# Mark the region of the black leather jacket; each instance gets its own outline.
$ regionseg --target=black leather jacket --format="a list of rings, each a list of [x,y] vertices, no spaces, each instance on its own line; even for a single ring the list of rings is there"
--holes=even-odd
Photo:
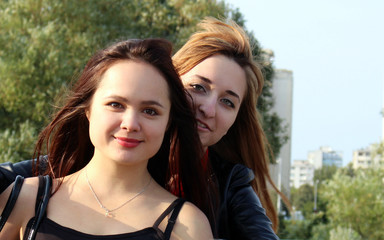
[[[224,161],[216,154],[210,150],[209,154],[209,158],[216,177],[218,181],[220,193],[220,204],[217,222],[217,226],[211,226],[214,228],[216,227],[218,234],[217,238],[231,240],[276,240],[280,239],[275,234],[271,226],[271,222],[266,215],[258,197],[249,183],[255,178],[253,172],[248,168],[240,164],[235,164]],[[14,180],[17,175],[28,177],[32,176],[32,160],[26,160],[15,164],[9,163],[4,163],[0,164],[0,193],[2,193]]]
[[[32,160],[27,160],[25,161],[20,162],[13,164],[8,162],[0,164],[0,193],[1,193],[12,183],[13,183],[17,175],[20,175],[26,177],[31,177],[32,175]]]
[[[218,181],[220,192],[220,204],[218,220],[216,228],[218,229],[218,237],[224,239],[232,240],[236,239],[243,240],[274,240],[279,239],[272,229],[270,220],[266,215],[264,208],[263,208],[257,195],[250,184],[254,177],[252,170],[240,164],[235,164],[224,161],[214,152],[210,150],[209,153],[209,158],[214,172]]]

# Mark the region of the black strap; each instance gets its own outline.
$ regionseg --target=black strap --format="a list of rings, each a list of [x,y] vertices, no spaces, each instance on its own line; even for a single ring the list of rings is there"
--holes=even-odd
[[[0,232],[4,226],[14,207],[20,192],[24,179],[25,178],[19,175],[18,175],[15,180],[14,185],[12,189],[11,193],[4,208],[2,213],[0,217]]]
[[[38,190],[36,199],[35,208],[35,215],[37,214],[38,210],[39,207],[42,201],[42,199],[44,196],[44,189],[45,181],[43,177],[44,176],[38,176],[39,180]]]
[[[153,226],[155,228],[159,227],[158,226],[163,220],[171,211],[173,211],[171,216],[168,221],[168,223],[164,232],[164,239],[169,239],[175,223],[182,206],[185,202],[185,200],[180,198],[178,198],[163,212],[155,222]]]
[[[184,199],[176,199],[178,200],[176,206],[175,206],[171,216],[168,221],[168,223],[164,233],[164,236],[166,240],[170,239],[171,233],[173,229],[175,223],[179,213],[185,201]]]
[[[37,196],[36,201],[36,210],[34,220],[29,231],[27,240],[31,240],[35,239],[36,233],[42,219],[46,214],[46,208],[48,204],[49,199],[51,195],[51,189],[52,181],[50,177],[51,176],[46,175],[44,176],[39,176],[39,187]]]

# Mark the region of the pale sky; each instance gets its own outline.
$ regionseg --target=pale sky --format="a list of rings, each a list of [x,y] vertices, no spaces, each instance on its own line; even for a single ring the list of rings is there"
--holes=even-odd
[[[356,150],[378,142],[382,139],[382,121],[381,110],[383,106],[384,58],[384,1],[379,0],[226,0],[233,8],[239,8],[246,21],[245,25],[248,30],[253,32],[263,48],[273,49],[275,55],[274,66],[279,69],[287,69],[293,71],[294,87],[293,92],[292,145],[291,156],[292,160],[299,160],[306,159],[308,151],[317,150],[322,146],[328,146],[343,153],[343,161],[345,165],[352,160],[352,152]]]

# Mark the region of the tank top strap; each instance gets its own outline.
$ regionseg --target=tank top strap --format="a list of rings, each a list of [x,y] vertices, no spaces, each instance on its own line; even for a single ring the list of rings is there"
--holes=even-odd
[[[32,222],[30,227],[29,228],[28,227],[28,225],[24,235],[24,239],[33,240],[35,239],[38,227],[39,227],[41,221],[45,216],[46,218],[46,210],[51,193],[51,186],[52,182],[51,178],[47,175],[43,176],[38,176],[39,183],[37,197],[36,195],[35,215]]]
[[[165,238],[163,239],[169,239],[175,223],[179,213],[182,207],[185,202],[185,200],[181,198],[178,198],[170,204],[170,205],[159,217],[155,222],[153,226],[154,228],[158,228],[158,226],[164,219],[164,218],[172,212],[172,213],[169,219],[168,218],[168,223],[165,230],[164,235]]]
[[[44,195],[44,185],[43,176],[39,175],[38,177],[39,179],[38,192],[37,192],[35,208],[35,214],[37,214],[39,206],[41,202]]]

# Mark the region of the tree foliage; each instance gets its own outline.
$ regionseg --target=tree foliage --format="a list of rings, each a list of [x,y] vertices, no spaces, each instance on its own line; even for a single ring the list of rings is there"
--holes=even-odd
[[[336,166],[324,166],[320,169],[315,170],[314,177],[314,185],[317,181],[316,206],[316,211],[314,211],[315,191],[315,187],[308,184],[303,185],[298,188],[291,188],[291,201],[296,211],[300,211],[304,217],[304,221],[294,220],[284,220],[287,227],[284,232],[288,232],[290,233],[280,236],[287,238],[303,237],[303,233],[307,237],[302,239],[321,240],[326,240],[330,238],[330,231],[332,228],[329,224],[327,204],[328,200],[323,196],[323,192],[326,191],[326,182],[332,179],[338,169]],[[294,231],[299,233],[301,235],[292,235],[290,231]],[[291,230],[292,227],[295,230]]]
[[[0,147],[0,161],[18,161],[31,158],[34,144],[38,133],[47,122],[53,110],[58,98],[81,70],[91,55],[97,50],[114,41],[130,38],[143,38],[154,37],[165,38],[173,42],[176,50],[185,43],[190,34],[195,31],[197,22],[207,15],[219,18],[233,18],[239,25],[244,26],[245,21],[238,9],[233,9],[223,1],[207,0],[172,0],[168,1],[150,0],[91,0],[87,1],[67,0],[58,1],[54,0],[2,0],[0,4]],[[263,58],[260,45],[250,32],[256,58],[262,65],[267,80],[259,106],[267,134],[276,155],[284,142],[284,138],[278,117],[270,115],[269,110],[273,104],[270,89],[273,70],[272,63]]]
[[[373,144],[373,150],[371,154],[371,161],[375,163],[373,164],[380,166],[384,166],[384,141],[381,141],[381,142]]]
[[[303,221],[292,219],[282,221],[283,229],[279,229],[281,238],[301,238],[315,240],[356,239],[384,239],[384,221],[381,219],[384,214],[384,169],[379,167],[364,169],[352,169],[352,164],[343,168],[325,167],[315,171],[315,181],[318,180],[317,206],[318,212],[312,212],[311,209],[314,201],[313,186],[307,185],[302,185],[299,189],[291,188],[291,201],[296,210],[300,210],[303,214],[305,218]]]
[[[281,239],[310,239],[311,235],[311,221],[306,220],[302,221],[290,220],[289,221],[284,229],[285,230],[279,230],[279,234],[278,234]],[[283,222],[287,221],[288,220],[283,220]]]
[[[350,228],[346,228],[338,227],[336,228],[331,230],[330,233],[330,240],[362,240],[362,238],[354,231]]]
[[[310,239],[313,240],[327,240],[330,238],[330,234],[331,228],[329,224],[317,224],[319,225],[314,225],[312,229],[312,235]]]
[[[295,208],[295,210],[301,211],[304,217],[307,218],[311,214],[313,213],[314,199],[314,187],[308,184],[305,184],[300,186],[300,187],[296,189],[296,188],[291,189],[291,199],[290,199],[292,204]]]
[[[331,179],[338,169],[337,166],[333,165],[330,166],[326,165],[319,169],[316,169],[314,173],[314,181],[324,182]]]
[[[279,229],[279,234],[278,234],[281,239],[303,239],[310,240],[308,239],[315,240],[325,240],[328,238],[323,238],[328,236],[327,231],[327,225],[321,224],[322,214],[314,214],[303,220],[289,219],[285,219],[280,222],[284,227],[283,229]],[[320,225],[322,229],[319,232]],[[315,238],[314,235],[314,231],[315,233]]]
[[[380,168],[373,168],[369,169],[362,169],[356,170],[354,176],[347,175],[340,171],[336,173],[331,181],[329,181],[323,189],[323,194],[328,202],[328,215],[330,222],[335,228],[339,226],[345,229],[350,229],[357,233],[363,239],[384,239],[384,223],[383,219],[384,213],[384,169]]]

